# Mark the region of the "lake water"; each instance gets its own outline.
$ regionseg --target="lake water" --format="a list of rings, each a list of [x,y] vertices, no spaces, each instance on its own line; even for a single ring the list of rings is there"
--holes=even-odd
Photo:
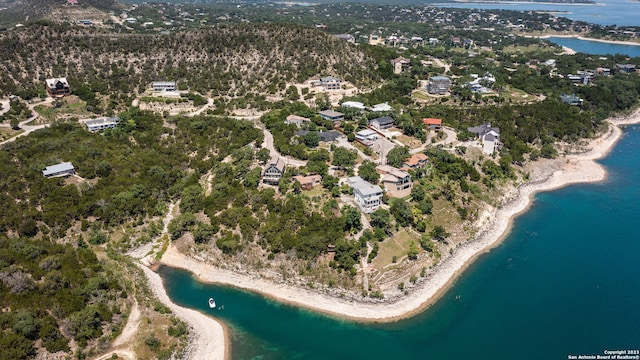
[[[548,40],[560,45],[568,47],[576,51],[596,55],[619,54],[624,54],[633,57],[640,57],[640,44],[636,45],[628,45],[605,43],[601,42],[577,39],[578,38],[566,38],[552,37],[547,39]]]
[[[570,355],[602,355],[604,350],[637,350],[640,346],[640,239],[637,234],[640,212],[640,126],[631,126],[609,156],[602,161],[609,173],[608,179],[601,183],[575,185],[559,190],[537,195],[531,209],[518,218],[511,233],[501,245],[479,258],[432,308],[412,318],[390,324],[367,325],[333,318],[269,300],[255,294],[227,287],[199,283],[187,272],[164,267],[160,271],[170,297],[175,303],[202,311],[227,323],[232,331],[232,359],[450,359],[566,359]],[[225,310],[210,310],[206,304],[211,295]]]
[[[574,20],[603,25],[611,25],[640,26],[640,1],[626,0],[598,0],[596,5],[580,4],[555,4],[533,3],[522,3],[518,4],[508,3],[448,3],[436,4],[440,7],[455,8],[490,9],[499,9],[521,11],[540,11],[563,12],[557,16],[563,16]]]

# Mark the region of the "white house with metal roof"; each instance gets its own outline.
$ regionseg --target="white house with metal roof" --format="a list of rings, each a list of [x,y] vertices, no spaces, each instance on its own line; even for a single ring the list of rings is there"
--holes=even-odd
[[[382,202],[383,194],[383,190],[378,185],[374,185],[364,180],[358,176],[349,177],[347,181],[348,185],[352,187],[354,195],[354,199],[363,212],[370,213],[378,209]]]
[[[152,82],[152,91],[157,92],[162,92],[175,91],[177,90],[176,83],[177,82],[171,81],[154,81],[156,82]]]
[[[84,124],[90,132],[94,132],[112,128],[114,128],[120,123],[120,119],[116,117],[100,117],[102,118],[80,120],[80,122]]]
[[[42,171],[43,175],[48,178],[70,176],[75,174],[75,169],[71,162],[64,162],[59,164],[48,166]]]

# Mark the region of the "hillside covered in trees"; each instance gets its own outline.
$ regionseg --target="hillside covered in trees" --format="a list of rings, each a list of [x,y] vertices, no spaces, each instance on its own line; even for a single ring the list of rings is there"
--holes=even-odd
[[[288,24],[254,24],[226,25],[168,35],[150,35],[105,33],[90,28],[72,27],[50,23],[43,23],[0,35],[0,47],[7,50],[0,55],[0,71],[3,84],[2,95],[16,94],[26,99],[42,94],[44,78],[65,77],[76,87],[88,86],[88,91],[102,95],[112,95],[111,102],[126,101],[129,94],[143,92],[151,81],[163,80],[178,81],[179,87],[213,96],[246,97],[285,93],[287,83],[301,82],[322,75],[338,75],[357,84],[366,85],[377,79],[374,61],[356,47],[315,29]]]

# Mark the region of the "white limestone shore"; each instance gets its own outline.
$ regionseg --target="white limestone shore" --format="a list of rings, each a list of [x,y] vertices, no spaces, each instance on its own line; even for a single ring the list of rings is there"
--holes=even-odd
[[[412,316],[434,303],[455,281],[460,274],[480,255],[497,246],[508,233],[515,217],[529,207],[535,193],[559,188],[573,183],[602,181],[607,176],[603,167],[594,161],[606,155],[623,134],[618,125],[640,123],[640,108],[628,117],[608,119],[612,124],[606,134],[589,142],[590,151],[577,155],[564,156],[551,161],[541,162],[531,176],[531,181],[518,188],[514,195],[501,207],[493,211],[489,221],[485,222],[475,239],[458,247],[452,255],[437,266],[436,270],[407,295],[394,302],[375,304],[358,302],[335,297],[305,289],[271,282],[257,277],[233,273],[189,258],[181,253],[171,244],[159,262],[165,265],[190,271],[202,281],[232,286],[257,292],[277,300],[341,317],[370,322],[387,322]],[[190,346],[192,352],[186,355],[192,359],[224,359],[228,354],[229,341],[225,338],[223,325],[202,313],[179,307],[169,300],[158,275],[145,268],[151,287],[164,303],[171,307],[179,317],[191,324],[196,334]]]

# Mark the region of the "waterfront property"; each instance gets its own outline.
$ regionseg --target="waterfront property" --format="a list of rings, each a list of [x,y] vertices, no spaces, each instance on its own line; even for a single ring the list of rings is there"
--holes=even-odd
[[[345,120],[344,119],[344,114],[333,110],[323,110],[318,113],[321,118],[326,120],[335,121],[333,122]]]
[[[633,64],[616,64],[615,66],[615,70],[616,72],[625,74],[634,73],[636,72],[636,66]]]
[[[294,176],[293,179],[299,183],[300,183],[302,189],[305,190],[309,190],[315,186],[321,184],[322,176],[317,174],[313,174],[315,175],[308,175],[304,176],[302,175]]]
[[[474,127],[469,127],[468,131],[475,134],[482,145],[482,149],[483,153],[491,155],[496,151],[502,146],[500,139],[500,130],[496,127],[492,127],[490,123],[489,123]]]
[[[355,201],[356,203],[364,213],[370,213],[378,209],[382,202],[383,190],[378,185],[374,185],[364,180],[360,176],[349,177],[347,181],[348,185],[352,187]]]
[[[45,87],[46,91],[49,96],[58,97],[62,97],[70,94],[70,86],[66,78],[56,78],[46,79],[45,83]]]
[[[46,167],[42,172],[43,176],[48,177],[46,178],[63,177],[70,176],[76,174],[75,169],[71,162],[64,162],[58,164]]]
[[[433,94],[438,94],[442,95],[448,93],[450,90],[451,85],[451,81],[449,77],[445,76],[434,76],[429,78],[429,82],[427,88],[428,93]]]
[[[389,196],[398,198],[407,196],[410,194],[413,183],[412,182],[410,174],[406,171],[394,167],[389,165],[380,165],[375,168],[377,172],[382,175],[381,181]]]
[[[120,123],[120,119],[116,117],[100,117],[102,118],[80,120],[80,122],[84,124],[90,132],[94,132],[112,128],[114,128]]]
[[[388,129],[394,126],[394,120],[392,117],[388,116],[383,116],[385,117],[381,117],[373,119],[369,121],[369,126],[370,126],[378,130],[381,130]]]
[[[266,164],[262,174],[262,179],[264,183],[272,185],[277,185],[284,174],[285,170],[285,163],[282,159],[278,157],[274,157]]]
[[[177,90],[176,83],[177,82],[171,81],[154,81],[156,82],[152,82],[152,91],[157,92],[172,92]]]

